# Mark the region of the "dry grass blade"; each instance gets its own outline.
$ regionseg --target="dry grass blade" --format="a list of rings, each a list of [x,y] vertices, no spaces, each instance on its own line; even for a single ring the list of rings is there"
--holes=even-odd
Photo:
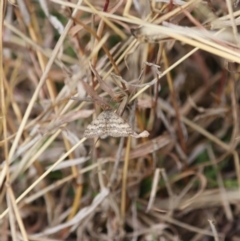
[[[50,228],[47,230],[45,230],[43,234],[46,235],[52,234],[58,231],[74,224],[76,224],[80,222],[89,215],[102,203],[109,193],[109,190],[107,189],[103,189],[94,199],[91,205],[80,210],[72,220],[64,224],[56,226],[57,227]]]
[[[110,105],[108,104],[106,100],[105,100],[101,97],[98,95],[97,94],[94,90],[88,83],[83,80],[81,81],[85,89],[85,90],[92,98],[96,103],[97,104],[102,107],[103,110],[110,109],[111,109]]]
[[[90,66],[90,67],[93,73],[97,79],[100,85],[100,88],[106,92],[106,93],[110,95],[113,100],[115,101],[117,100],[117,96],[116,95],[113,91],[111,87],[107,85],[108,84],[104,81],[102,79],[99,75],[95,68],[91,65]]]
[[[164,135],[158,137],[136,146],[131,150],[130,155],[130,160],[137,158],[143,157],[152,153],[160,150],[162,154],[168,153],[173,147],[174,143],[174,142],[170,136],[166,135]],[[125,151],[122,154],[121,158],[122,160],[124,159]]]
[[[36,89],[31,99],[31,101],[28,106],[20,126],[18,130],[17,134],[15,138],[12,146],[9,153],[9,157],[10,163],[16,149],[21,136],[25,125],[29,116],[35,101],[47,77],[48,72],[49,72],[55,58],[67,33],[70,28],[72,24],[72,22],[70,19],[66,27],[64,32],[60,38],[48,63]],[[0,180],[0,186],[2,186],[2,183],[4,178],[6,174],[6,169],[5,167],[1,173]],[[73,18],[77,11],[77,10],[75,10],[73,14]],[[81,1],[80,0],[78,4],[80,4]]]
[[[27,233],[23,223],[23,221],[20,215],[20,213],[16,204],[16,202],[14,194],[10,185],[8,186],[7,187],[7,193],[12,210],[14,213],[18,223],[18,225],[20,229],[22,238],[24,241],[28,241]]]
[[[156,169],[154,174],[153,183],[152,189],[151,192],[149,202],[146,210],[148,213],[150,209],[151,209],[154,202],[157,190],[157,188],[160,176],[160,169]]]
[[[210,224],[211,228],[213,232],[215,241],[219,241],[219,239],[216,228],[215,227],[214,222],[212,220],[208,220]]]

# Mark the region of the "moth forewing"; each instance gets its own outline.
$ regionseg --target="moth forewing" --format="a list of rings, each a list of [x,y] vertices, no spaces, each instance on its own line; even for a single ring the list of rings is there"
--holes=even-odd
[[[112,110],[105,110],[94,120],[93,120],[91,124],[88,125],[84,133],[84,137],[88,138],[92,138],[97,137],[104,138],[108,136],[119,137],[126,137],[134,134],[134,132],[127,122],[126,122]]]

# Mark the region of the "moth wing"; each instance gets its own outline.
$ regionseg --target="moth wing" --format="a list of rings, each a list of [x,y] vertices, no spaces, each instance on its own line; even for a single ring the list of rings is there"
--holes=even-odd
[[[133,134],[133,130],[132,129],[127,122],[124,121],[123,118],[122,118],[116,114],[117,113],[112,112],[110,117],[107,121],[106,123],[106,127],[107,135],[115,137],[126,137]]]
[[[85,130],[84,135],[84,137],[88,138],[101,137],[106,135],[106,119],[104,117],[104,113],[101,113],[100,115],[89,124]]]

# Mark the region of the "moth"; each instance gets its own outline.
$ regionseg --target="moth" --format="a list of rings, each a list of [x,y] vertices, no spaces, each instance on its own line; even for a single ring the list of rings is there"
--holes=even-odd
[[[130,126],[123,118],[118,115],[112,110],[105,110],[94,120],[93,120],[91,124],[88,125],[84,133],[84,137],[89,138],[99,137],[103,139],[107,137],[107,136],[118,137],[125,137],[134,135],[134,132]]]

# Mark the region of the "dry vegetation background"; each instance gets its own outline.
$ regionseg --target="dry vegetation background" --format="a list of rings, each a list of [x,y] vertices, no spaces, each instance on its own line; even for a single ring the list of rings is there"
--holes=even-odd
[[[1,1],[0,57],[1,121],[0,130],[0,241],[30,240],[34,241],[79,240],[129,240],[133,241],[178,240],[190,241],[205,240],[240,240],[240,197],[239,132],[239,89],[240,37],[237,30],[240,20],[240,1],[222,0],[118,0],[81,1],[45,0],[33,1],[29,0]],[[134,136],[98,138],[84,138],[84,130],[105,108],[110,108],[125,120],[137,134],[148,131],[150,135],[138,138]],[[122,126],[115,126],[120,133]]]

